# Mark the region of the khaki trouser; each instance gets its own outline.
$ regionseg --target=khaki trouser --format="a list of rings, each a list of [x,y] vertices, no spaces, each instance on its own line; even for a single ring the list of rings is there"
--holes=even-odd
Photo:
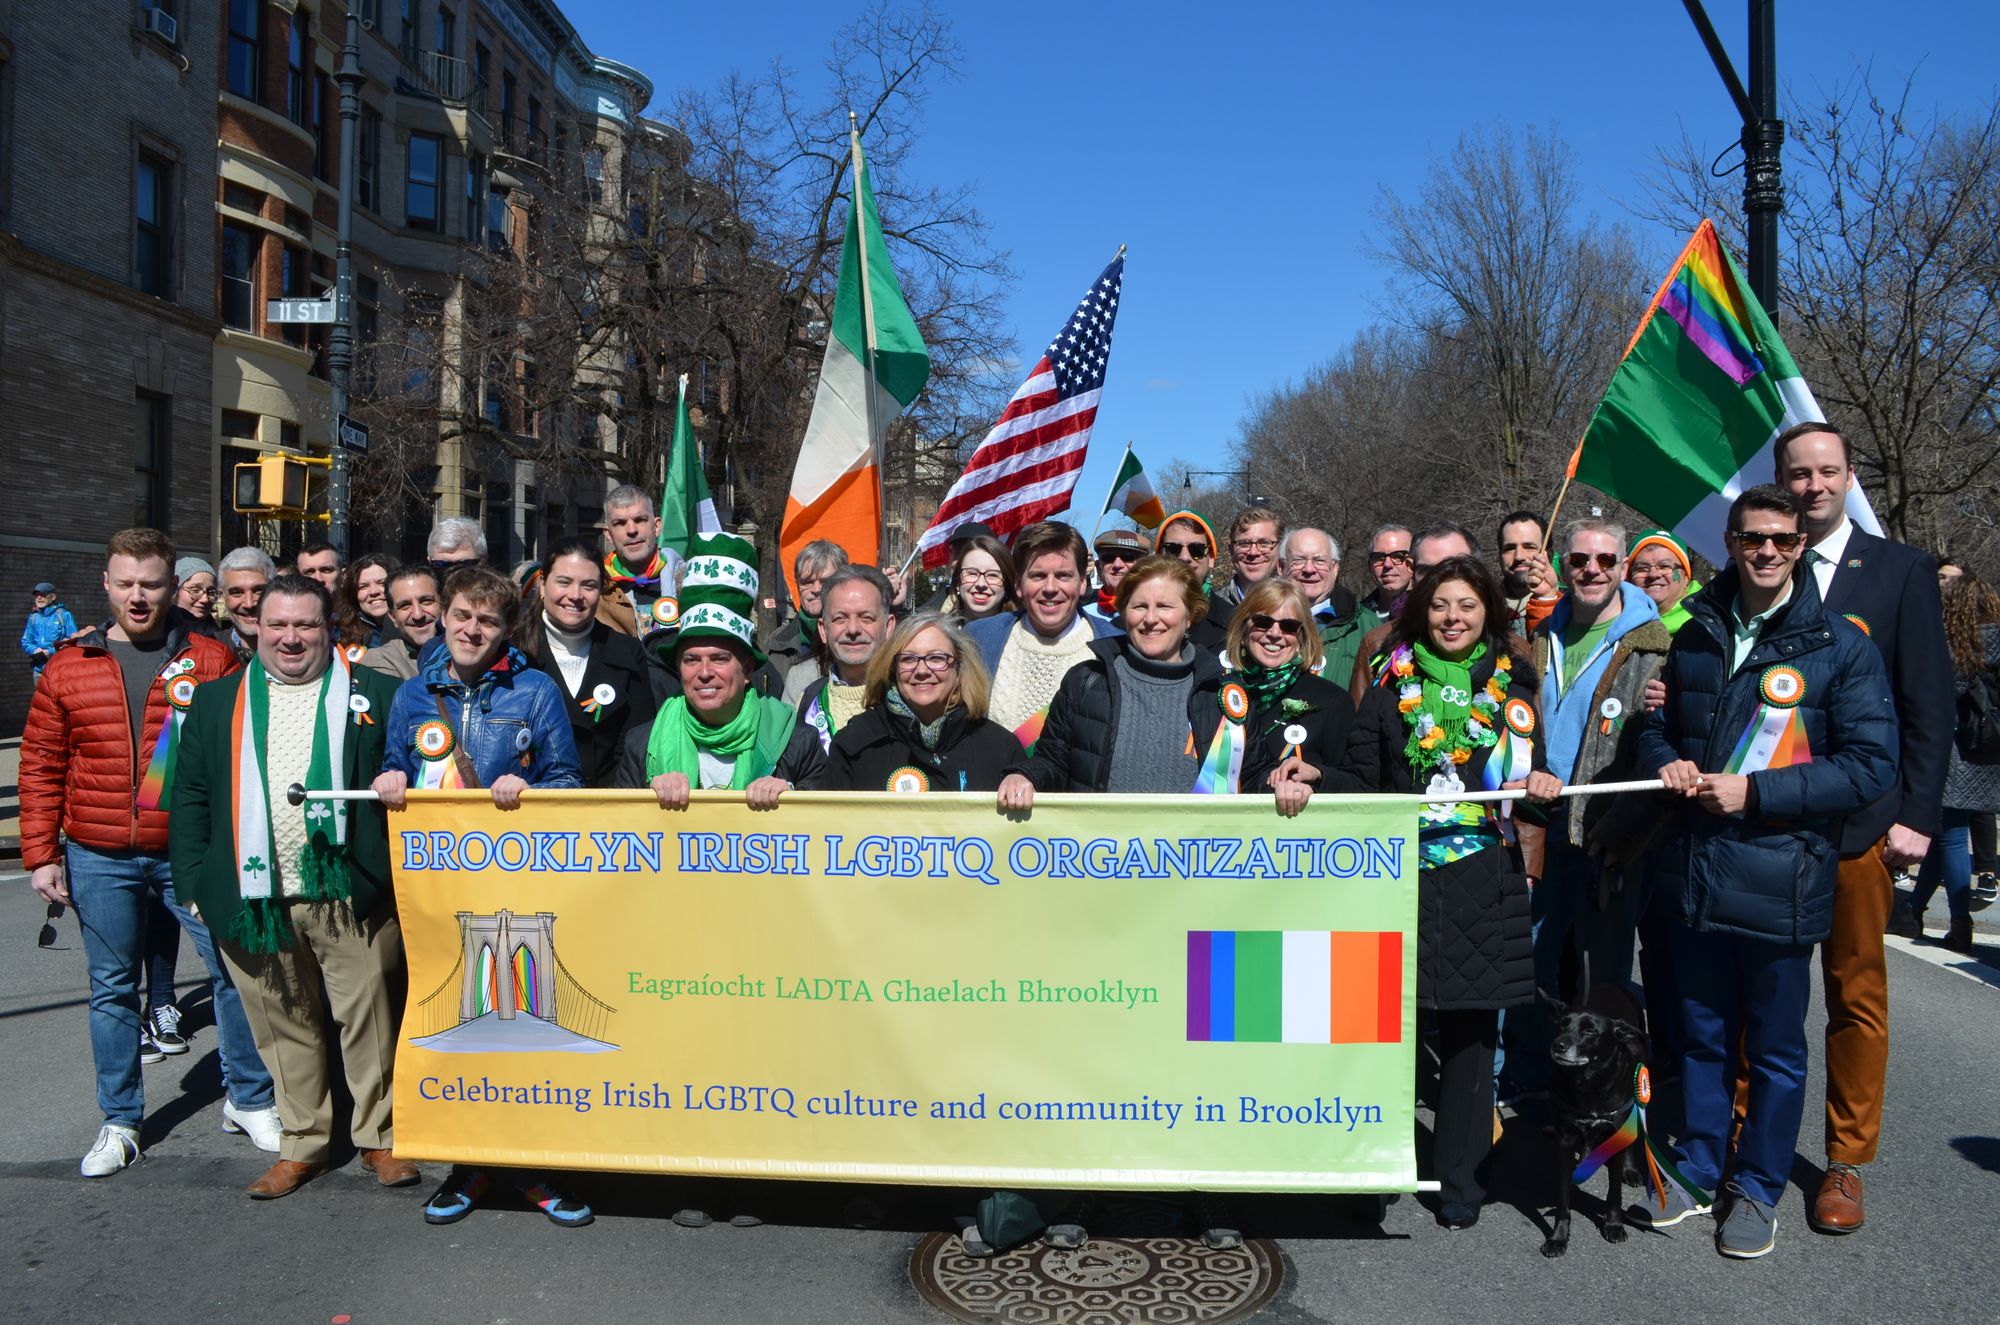
[[[1830,1161],[1859,1165],[1875,1160],[1880,1134],[1889,1046],[1887,977],[1883,936],[1894,899],[1893,881],[1882,855],[1883,843],[1879,841],[1862,854],[1840,859],[1831,931],[1821,950],[1827,1012],[1825,1154]]]
[[[328,1071],[328,1036],[321,999],[330,1007],[338,1035],[348,1088],[354,1101],[351,1129],[353,1144],[363,1150],[392,1148],[391,1080],[406,979],[399,923],[392,910],[358,923],[348,903],[316,904],[294,900],[287,902],[287,916],[296,938],[290,951],[255,955],[219,938],[217,944],[236,982],[258,1049],[273,1078],[282,1126],[281,1158],[314,1163],[327,1161],[332,1141],[333,1103]]]

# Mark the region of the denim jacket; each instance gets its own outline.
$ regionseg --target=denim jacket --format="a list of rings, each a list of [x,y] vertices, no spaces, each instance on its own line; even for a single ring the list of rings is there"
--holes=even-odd
[[[389,714],[384,770],[402,771],[416,785],[423,758],[416,746],[417,733],[425,723],[439,719],[439,699],[456,741],[469,757],[482,788],[511,772],[536,787],[575,788],[583,785],[564,698],[556,682],[530,666],[522,652],[510,646],[475,685],[467,686],[453,675],[448,650],[438,649],[397,692]]]

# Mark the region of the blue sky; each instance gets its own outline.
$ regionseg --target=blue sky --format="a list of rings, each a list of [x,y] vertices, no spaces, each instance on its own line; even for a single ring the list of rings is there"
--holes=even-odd
[[[1157,477],[1172,458],[1221,469],[1250,399],[1331,356],[1386,307],[1385,276],[1366,251],[1381,188],[1409,196],[1466,127],[1495,121],[1556,127],[1573,147],[1587,209],[1629,223],[1662,269],[1680,239],[1631,220],[1657,150],[1688,132],[1713,155],[1737,138],[1738,119],[1681,4],[1670,0],[1502,5],[1441,0],[1425,5],[990,3],[943,4],[965,52],[963,77],[933,86],[923,140],[910,166],[938,183],[976,181],[978,202],[1019,275],[1008,304],[1019,353],[1031,362],[1120,243],[1131,249],[1109,376],[1076,506],[1087,528],[1128,438]],[[1997,84],[1990,57],[2000,45],[2000,5],[1960,0],[1888,8],[1859,0],[1794,1],[1779,8],[1779,79],[1801,98],[1869,66],[1881,91],[1916,73],[1919,106],[1952,114],[1985,104]],[[709,85],[731,67],[754,73],[780,57],[811,80],[833,34],[857,7],[765,0],[753,7],[637,5],[624,0],[567,0],[564,8],[594,51],[645,69],[665,102],[678,87]],[[1745,0],[1709,0],[1709,13],[1744,70]]]

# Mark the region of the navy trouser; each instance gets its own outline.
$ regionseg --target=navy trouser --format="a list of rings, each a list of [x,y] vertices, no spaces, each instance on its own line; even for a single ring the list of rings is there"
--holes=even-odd
[[[1726,1168],[1748,1196],[1775,1206],[1789,1179],[1804,1111],[1807,1058],[1806,1018],[1809,1001],[1812,945],[1779,943],[1733,935],[1692,931],[1683,924],[1673,934],[1684,1042],[1682,1075],[1685,1125],[1676,1147],[1683,1174],[1696,1185],[1714,1192]],[[1740,1041],[1749,1071],[1747,1112],[1731,1164],[1727,1146],[1733,1121],[1736,1048]]]

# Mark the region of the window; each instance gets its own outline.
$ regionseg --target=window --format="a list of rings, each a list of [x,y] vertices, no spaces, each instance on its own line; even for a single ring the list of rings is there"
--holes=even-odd
[[[302,451],[301,427],[298,423],[281,421],[281,447],[291,451]]]
[[[222,413],[221,434],[224,438],[254,442],[258,441],[260,417],[255,413],[224,409]]]
[[[478,245],[483,239],[485,214],[486,168],[485,158],[479,154],[468,155],[465,177],[464,239]]]
[[[311,291],[305,250],[286,244],[281,251],[281,298],[310,298]],[[307,325],[298,323],[281,324],[282,339],[295,346],[304,347],[306,338]]]
[[[484,499],[485,511],[484,524],[492,564],[507,565],[513,562],[514,526],[512,504],[513,491],[510,484],[489,482],[485,486]]]
[[[510,208],[505,192],[489,188],[487,193],[485,239],[488,250],[494,252],[505,252],[509,247],[509,224]]]
[[[472,73],[474,82],[473,99],[482,115],[488,111],[487,96],[489,89],[491,52],[484,43],[475,43]]]
[[[223,186],[223,202],[226,207],[255,216],[261,216],[265,199],[269,196],[256,189],[233,183],[225,182]]]
[[[304,211],[286,205],[283,210],[283,218],[285,227],[303,236],[311,237],[312,229],[311,219]]]
[[[439,224],[439,184],[443,153],[442,139],[432,135],[412,133],[409,139],[406,167],[406,224],[413,228],[436,230]]]
[[[136,397],[133,525],[166,530],[169,525],[167,501],[168,491],[170,399],[164,396],[140,390]]]
[[[510,147],[513,145],[514,130],[514,117],[517,94],[516,79],[512,73],[503,71],[501,91],[500,114],[500,139],[503,145]]]
[[[603,149],[596,147],[590,147],[583,154],[583,169],[586,191],[591,203],[603,203],[603,180],[605,159]]]
[[[314,175],[322,181],[336,182],[332,172],[335,146],[328,132],[329,116],[335,114],[334,103],[336,94],[330,80],[323,74],[316,74],[314,85],[312,129],[315,144]]]
[[[401,7],[400,11],[401,21],[399,36],[399,48],[405,59],[415,63],[420,43],[420,0],[400,0]]]
[[[531,96],[528,100],[526,127],[527,149],[532,158],[539,160],[541,136],[540,126],[542,115],[542,106],[537,98]]]
[[[372,28],[379,29],[380,23],[380,0],[358,0],[357,8],[359,16],[362,22]]]
[[[437,13],[435,50],[438,54],[450,56],[456,48],[456,21],[454,13],[450,9],[440,6]]]
[[[252,101],[259,100],[262,39],[263,0],[228,0],[227,88],[230,93]]]
[[[138,157],[135,181],[135,274],[138,288],[149,295],[167,299],[172,294],[171,163],[143,150]]]
[[[507,431],[509,426],[506,396],[508,368],[504,359],[489,359],[482,389],[482,414],[487,423],[496,430]]]
[[[382,119],[379,113],[364,106],[361,111],[357,129],[357,175],[356,196],[360,205],[372,211],[382,212],[379,184]]]
[[[291,16],[287,62],[286,113],[293,122],[303,127],[310,125],[311,72],[308,61],[310,19],[304,12],[295,10]]]
[[[225,221],[222,227],[221,283],[221,315],[225,326],[244,331],[255,332],[255,270],[260,241],[258,232],[241,224]]]
[[[356,274],[353,279],[352,297],[355,309],[355,341],[351,381],[355,395],[372,396],[376,390],[375,347],[379,338],[379,318],[380,296],[379,283],[373,278]]]

